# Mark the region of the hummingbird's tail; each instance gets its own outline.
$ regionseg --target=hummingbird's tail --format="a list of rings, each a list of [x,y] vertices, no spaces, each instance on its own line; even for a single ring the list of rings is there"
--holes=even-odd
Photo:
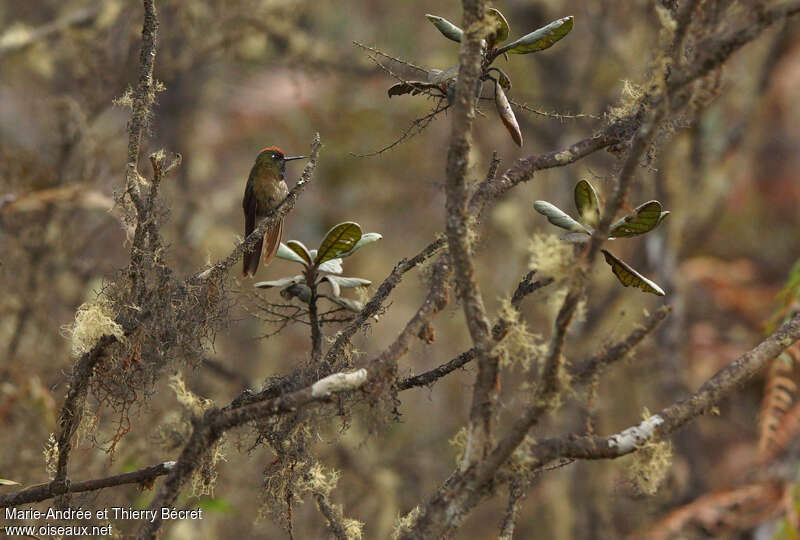
[[[282,235],[283,219],[281,219],[266,231],[264,240],[265,244],[264,255],[264,261],[265,265],[269,264],[275,256],[279,247]]]
[[[258,268],[262,250],[263,237],[256,245],[253,251],[244,254],[243,261],[243,273],[244,277],[250,277],[254,276]]]

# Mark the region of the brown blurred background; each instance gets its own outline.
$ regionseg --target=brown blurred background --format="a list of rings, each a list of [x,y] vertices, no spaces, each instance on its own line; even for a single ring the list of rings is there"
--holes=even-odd
[[[450,120],[443,114],[422,133],[375,157],[353,157],[389,144],[434,105],[419,95],[388,99],[386,89],[395,82],[351,42],[357,41],[426,67],[443,69],[457,63],[458,45],[444,39],[423,16],[431,12],[460,22],[457,2],[331,2],[216,0],[191,2],[159,1],[161,28],[154,76],[162,83],[143,157],[160,148],[183,154],[183,164],[164,184],[161,198],[170,215],[163,232],[171,265],[185,276],[228,254],[243,233],[241,198],[249,169],[260,148],[277,144],[289,155],[306,153],[317,130],[325,144],[314,180],[286,221],[284,237],[315,247],[331,225],[350,219],[385,238],[345,261],[345,274],[381,282],[400,258],[415,254],[443,229],[443,175]],[[698,105],[698,118],[673,118],[671,133],[661,133],[650,163],[640,168],[631,206],[656,197],[673,215],[648,237],[613,242],[613,251],[669,291],[664,299],[620,287],[603,262],[596,263],[583,321],[573,327],[566,356],[576,362],[629,331],[647,311],[669,302],[676,312],[628,361],[602,380],[593,410],[598,433],[612,433],[682,397],[759,340],[774,307],[774,297],[799,253],[800,33],[796,22],[770,31],[735,55]],[[73,359],[67,332],[78,306],[91,300],[128,260],[129,248],[113,195],[124,187],[127,108],[113,104],[136,79],[142,9],[137,2],[44,1],[0,4],[0,398],[0,476],[31,485],[48,479],[42,449],[54,427]],[[481,179],[495,150],[503,170],[520,157],[559,149],[600,129],[611,106],[622,100],[626,84],[644,83],[660,25],[650,2],[508,1],[494,5],[506,14],[513,38],[567,14],[576,16],[572,33],[547,51],[498,61],[514,83],[510,98],[546,112],[588,115],[574,120],[517,112],[526,144],[517,149],[488,103],[477,121],[471,177]],[[703,417],[673,438],[675,457],[666,482],[655,496],[642,496],[628,480],[625,460],[577,463],[542,475],[525,500],[517,528],[519,538],[616,538],[647,526],[671,508],[728,483],[754,459],[761,383],[756,381],[723,405],[720,416]],[[348,516],[365,522],[365,538],[388,538],[395,518],[429,496],[456,464],[450,441],[466,420],[474,372],[468,367],[433,386],[401,393],[401,421],[372,434],[358,416],[340,439],[337,425],[319,435],[317,451],[325,464],[343,472],[332,498]],[[482,290],[493,313],[529,268],[531,237],[555,231],[531,207],[535,199],[549,200],[574,215],[572,187],[585,177],[603,194],[619,163],[605,151],[568,167],[540,173],[487,212],[476,257]],[[228,437],[214,494],[203,498],[208,518],[169,527],[168,538],[281,538],[281,528],[259,515],[262,471],[272,456],[244,433]],[[268,340],[258,337],[274,329],[255,318],[259,304],[248,281],[231,283],[231,324],[210,343],[209,355],[258,386],[267,376],[289,372],[309,350],[307,327],[294,325]],[[132,426],[111,457],[101,448],[115,428],[112,415],[99,418],[94,444],[85,437],[72,457],[71,477],[89,479],[176,458],[176,449],[161,445],[160,429],[182,413],[174,394],[164,381],[131,412]],[[436,342],[417,344],[401,362],[401,375],[435,367],[471,346],[455,302],[435,320]],[[414,273],[393,293],[387,313],[356,341],[359,351],[372,356],[393,339],[424,298],[424,282]],[[241,391],[241,384],[201,367],[183,366],[188,387],[223,406]],[[505,502],[501,495],[478,507],[457,535],[479,540],[496,536]],[[558,286],[551,286],[523,301],[523,315],[532,332],[548,337]],[[126,486],[76,498],[72,506],[146,505],[153,493]],[[580,395],[534,435],[559,434],[581,427],[584,417]],[[324,523],[311,502],[296,507],[295,538],[325,538]],[[258,272],[258,280],[297,274],[294,264],[279,260]],[[502,400],[512,413],[520,389],[508,381]],[[289,164],[288,181],[292,186],[303,165]],[[178,505],[200,505],[187,492]],[[131,533],[133,522],[117,522],[118,530]],[[723,14],[736,24],[736,10]]]

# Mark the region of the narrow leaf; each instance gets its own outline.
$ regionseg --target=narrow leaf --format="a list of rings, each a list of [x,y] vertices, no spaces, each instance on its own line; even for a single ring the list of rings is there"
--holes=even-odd
[[[407,82],[401,82],[396,84],[389,88],[387,93],[389,97],[397,96],[406,94],[417,95],[426,90],[438,90],[440,93],[445,91],[440,84],[430,83],[432,82],[416,81],[409,81]]]
[[[325,296],[327,299],[343,308],[353,312],[357,313],[361,311],[363,306],[360,302],[346,298]]]
[[[462,38],[463,32],[459,27],[442,17],[430,14],[426,14],[425,17],[447,38],[457,42],[460,42]]]
[[[644,291],[661,296],[665,296],[665,292],[655,283],[644,277],[624,262],[616,257],[603,248],[602,252],[606,261],[611,267],[613,272],[619,281],[626,287],[632,286],[639,288]]]
[[[339,257],[342,254],[351,250],[361,238],[362,234],[360,226],[354,222],[344,222],[335,226],[327,233],[320,246],[317,254],[315,258],[314,263],[318,265],[328,260]]]
[[[524,36],[498,50],[498,55],[507,52],[518,54],[526,54],[542,50],[548,48],[568,34],[572,30],[574,19],[571,15],[557,20]]]
[[[0,485],[21,485],[20,483],[15,481],[2,478],[0,478]]]
[[[579,232],[591,234],[588,229],[565,213],[557,207],[546,201],[535,201],[534,206],[535,210],[546,217],[550,223],[557,226],[572,232]]]
[[[340,296],[340,288],[348,288],[365,287],[371,285],[372,282],[368,280],[360,278],[350,277],[332,276],[328,275],[320,279],[319,282],[327,281],[331,286],[334,296]]]
[[[497,81],[495,84],[495,101],[498,114],[515,143],[521,147],[523,143],[520,128],[509,102],[501,85]]]
[[[306,262],[300,256],[287,246],[281,242],[275,257],[299,263],[305,266]]]
[[[494,8],[489,8],[486,12],[487,19],[494,20],[497,28],[487,39],[488,46],[492,49],[495,45],[504,41],[508,38],[510,29],[507,21],[500,11]]]
[[[563,234],[560,238],[563,242],[573,244],[583,244],[588,243],[591,237],[588,233],[574,232],[569,232]]]
[[[318,270],[329,273],[336,274],[341,274],[343,271],[341,258],[333,258],[335,259],[330,259],[322,263],[318,266]]]
[[[312,258],[309,251],[304,244],[298,241],[294,240],[286,241],[286,246],[293,251],[305,261],[307,265],[312,265]]]
[[[293,284],[302,282],[304,279],[302,275],[295,275],[297,276],[287,277],[281,278],[277,280],[267,281],[258,282],[253,285],[256,288],[261,288],[263,289],[277,287],[282,287]]]
[[[642,204],[634,210],[635,213],[624,217],[613,224],[610,230],[610,237],[614,238],[625,237],[630,237],[644,234],[655,228],[663,220],[661,204],[657,201],[653,200]]]
[[[582,221],[592,227],[596,227],[600,217],[599,200],[596,192],[589,182],[585,180],[580,180],[575,187],[574,194],[575,204]]]

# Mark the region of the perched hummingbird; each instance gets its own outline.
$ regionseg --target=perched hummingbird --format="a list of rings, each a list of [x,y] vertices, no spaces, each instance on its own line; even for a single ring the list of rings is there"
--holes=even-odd
[[[255,230],[257,223],[279,204],[288,194],[289,190],[285,181],[286,162],[305,158],[306,156],[285,157],[283,151],[276,147],[268,147],[261,150],[257,157],[248,177],[243,200],[243,207],[245,218],[245,238]],[[282,234],[283,218],[267,229],[265,235],[256,245],[254,250],[244,255],[243,262],[243,273],[245,277],[253,276],[258,268],[265,239],[264,264],[269,264],[277,252],[281,239]]]

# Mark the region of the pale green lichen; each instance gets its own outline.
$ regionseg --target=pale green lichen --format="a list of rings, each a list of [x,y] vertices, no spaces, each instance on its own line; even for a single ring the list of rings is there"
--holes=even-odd
[[[629,466],[628,473],[629,477],[642,492],[648,495],[654,495],[665,479],[670,469],[672,458],[672,444],[668,441],[660,441],[649,439],[638,447]],[[646,408],[642,414],[645,420],[651,416]]]
[[[90,351],[102,336],[109,335],[116,337],[119,341],[124,341],[124,332],[122,328],[114,319],[115,315],[110,307],[104,304],[92,303],[87,303],[80,306],[77,310],[75,320],[71,326],[61,328],[65,333],[71,337],[73,356],[79,356]]]
[[[343,523],[345,534],[348,540],[362,540],[363,536],[363,531],[364,523],[355,519],[344,518]]]
[[[468,441],[468,431],[466,427],[462,427],[449,441],[449,444],[455,449],[456,453],[456,464],[460,464],[463,458],[466,448]]]
[[[43,450],[46,471],[50,479],[54,479],[57,471],[57,464],[59,452],[59,445],[53,433],[51,433]]]
[[[180,373],[175,373],[169,379],[169,386],[175,392],[178,402],[191,413],[195,416],[201,416],[207,409],[211,407],[213,403],[211,400],[198,396],[186,387],[185,383]]]
[[[574,258],[572,245],[562,241],[556,235],[539,233],[533,236],[529,245],[530,260],[528,269],[536,271],[538,278],[551,277],[557,280],[564,279],[570,275],[570,270],[574,262]]]
[[[327,497],[336,486],[340,477],[340,473],[334,469],[326,470],[320,463],[315,463],[309,470],[298,485],[298,491],[308,491],[312,493],[316,493],[321,494]]]
[[[403,516],[398,516],[395,522],[391,537],[392,540],[397,540],[403,535],[411,531],[419,518],[421,513],[421,507],[417,506]]]
[[[499,358],[501,367],[508,368],[518,363],[525,371],[531,368],[532,360],[542,357],[546,352],[547,346],[541,342],[541,336],[530,332],[526,324],[521,319],[519,311],[513,306],[510,299],[506,298],[501,300],[499,312],[499,318],[507,324],[507,333],[495,348],[495,352]]]

